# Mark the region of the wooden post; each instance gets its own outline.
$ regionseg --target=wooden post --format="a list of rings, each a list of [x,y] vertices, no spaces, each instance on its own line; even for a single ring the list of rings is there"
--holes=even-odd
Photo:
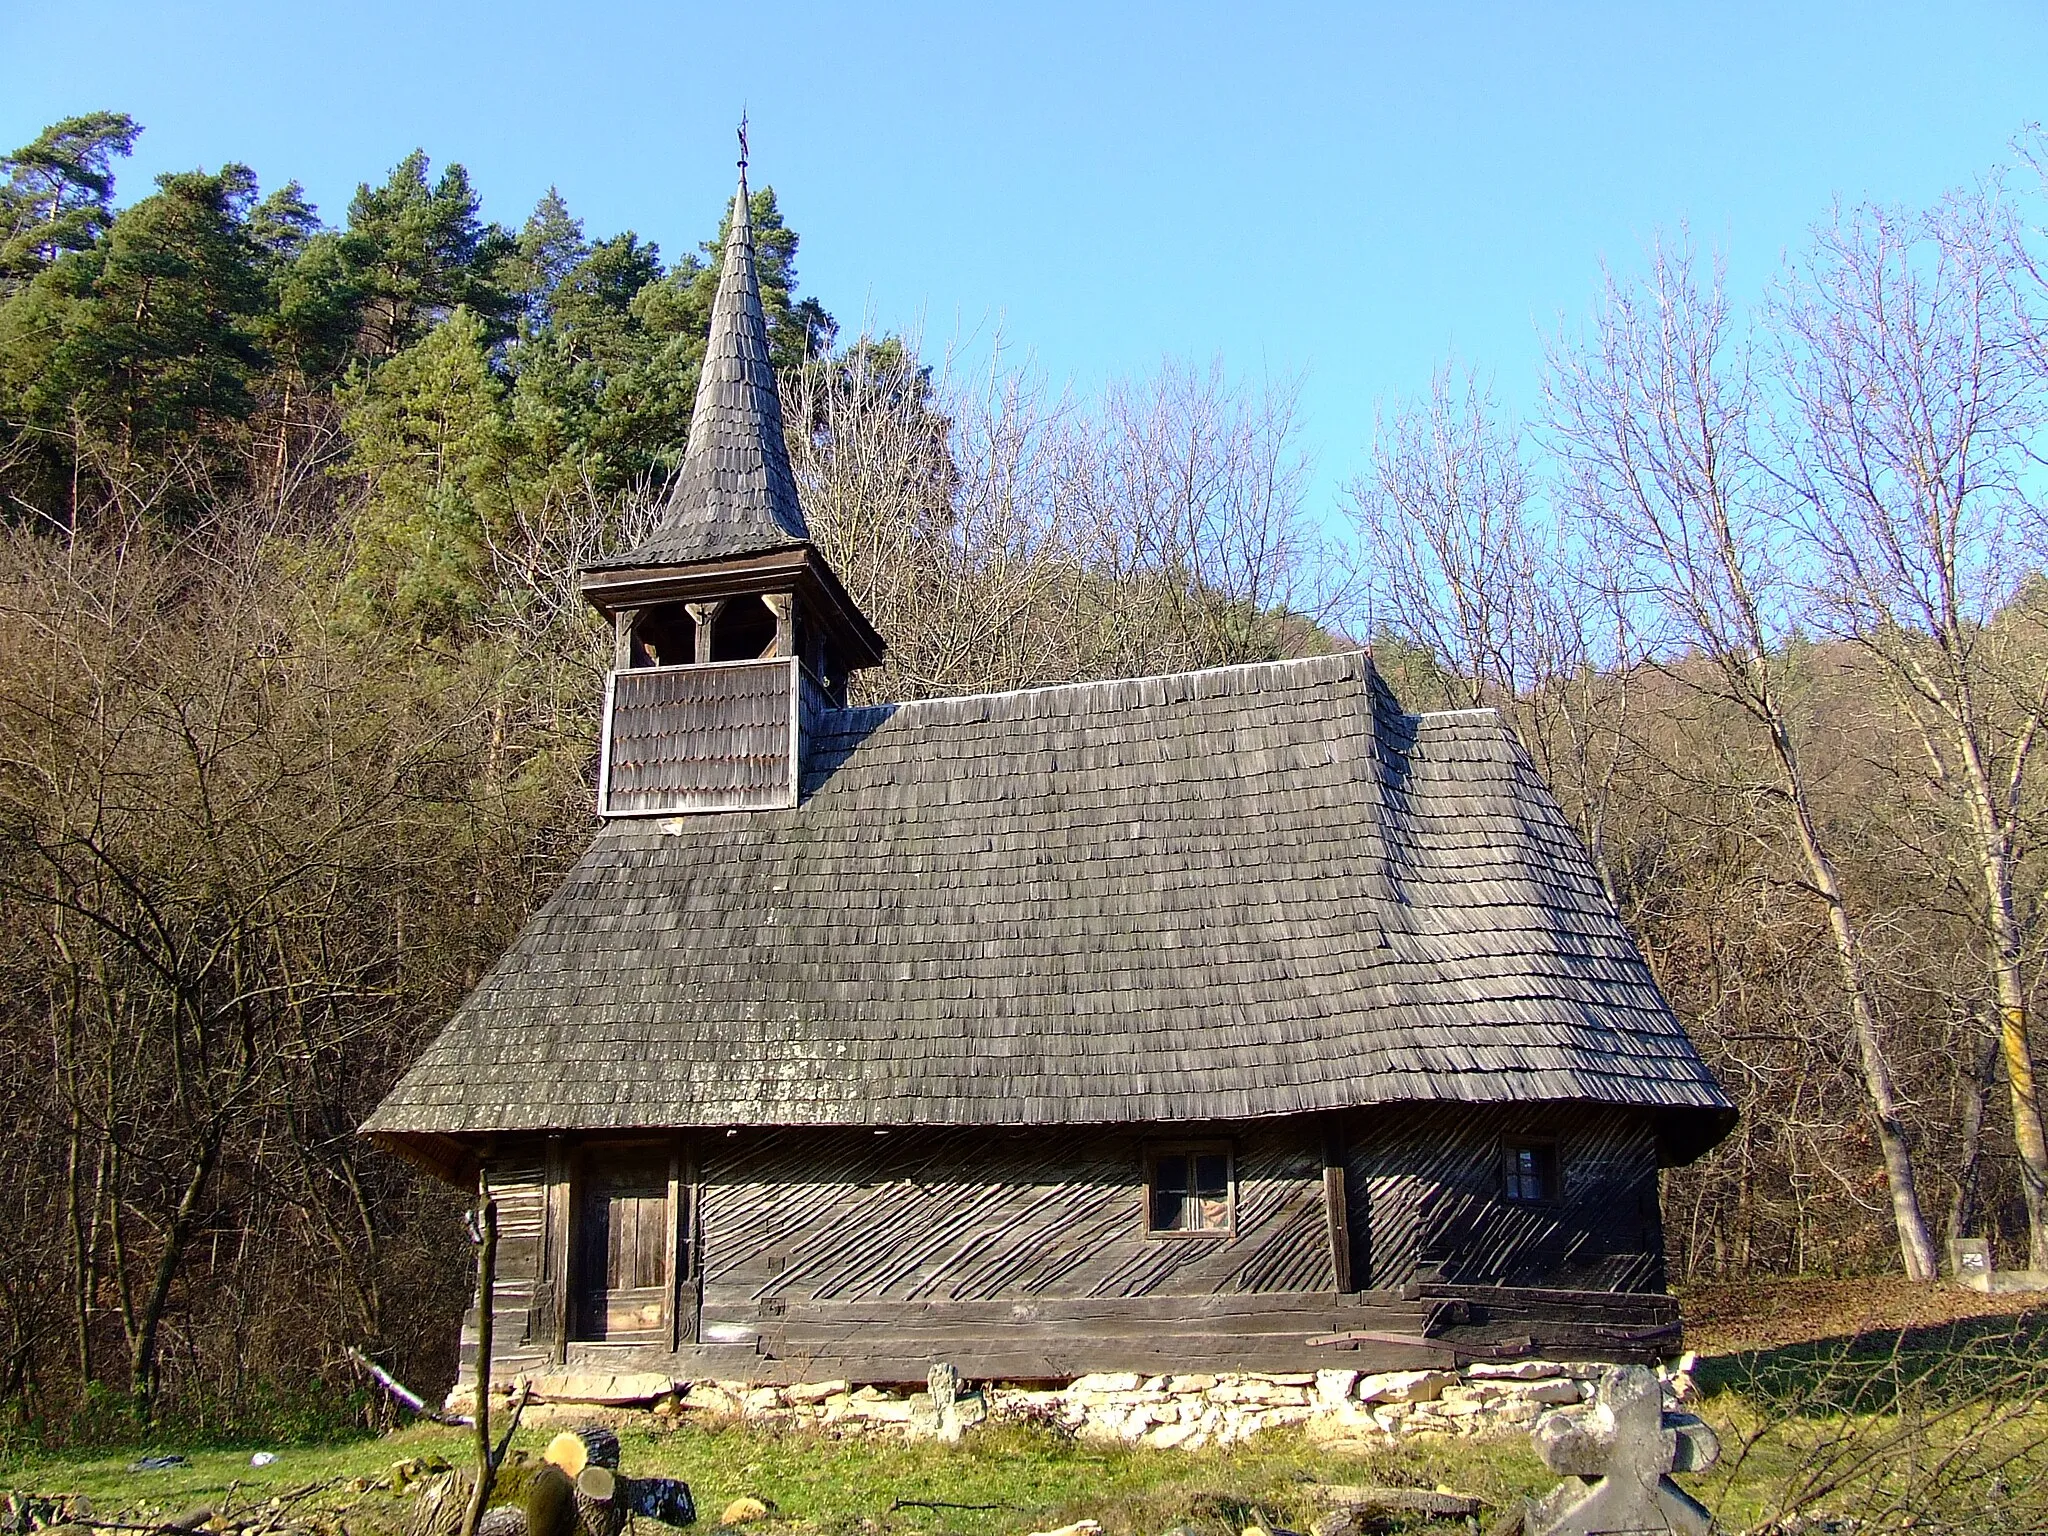
[[[788,658],[796,656],[793,595],[786,593],[772,593],[762,595],[762,600],[777,620],[776,640],[773,655],[777,658]]]
[[[1345,1163],[1345,1146],[1340,1119],[1332,1116],[1325,1124],[1323,1155],[1324,1191],[1327,1215],[1329,1243],[1336,1291],[1348,1294],[1355,1289],[1352,1267],[1351,1240],[1348,1221],[1348,1196]]]
[[[634,609],[620,610],[614,617],[614,670],[628,670],[633,665],[633,630],[640,613]]]
[[[478,1317],[476,1337],[476,1402],[474,1420],[477,1464],[475,1486],[463,1519],[462,1536],[475,1536],[494,1482],[494,1461],[489,1429],[489,1403],[493,1333],[495,1263],[498,1231],[497,1210],[487,1182],[480,1179],[479,1222]]]
[[[547,1183],[544,1220],[545,1250],[543,1273],[548,1283],[552,1316],[551,1363],[558,1368],[566,1364],[570,1314],[571,1193],[570,1174],[571,1162],[564,1137],[558,1135],[547,1138],[545,1167]]]
[[[725,605],[725,599],[695,602],[684,605],[694,624],[694,661],[699,664],[710,663],[713,653],[713,631],[718,615]]]
[[[686,1251],[681,1240],[681,1231],[684,1213],[683,1149],[680,1139],[671,1146],[668,1185],[668,1206],[666,1228],[666,1319],[669,1351],[674,1352],[682,1347],[681,1298]]]

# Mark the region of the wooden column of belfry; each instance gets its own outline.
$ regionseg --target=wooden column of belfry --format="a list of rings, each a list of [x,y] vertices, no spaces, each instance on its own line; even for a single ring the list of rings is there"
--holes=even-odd
[[[724,599],[689,602],[685,607],[694,624],[694,661],[699,665],[710,663],[713,657],[714,626],[718,615],[726,605]]]
[[[777,626],[774,654],[775,658],[789,658],[796,655],[795,631],[795,608],[793,596],[787,593],[764,593],[762,600],[775,617]]]

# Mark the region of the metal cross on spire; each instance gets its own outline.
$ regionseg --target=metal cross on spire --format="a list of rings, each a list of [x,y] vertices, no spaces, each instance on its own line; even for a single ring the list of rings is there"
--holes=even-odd
[[[748,166],[748,121],[746,111],[744,107],[738,129],[739,152],[738,167],[743,170]]]

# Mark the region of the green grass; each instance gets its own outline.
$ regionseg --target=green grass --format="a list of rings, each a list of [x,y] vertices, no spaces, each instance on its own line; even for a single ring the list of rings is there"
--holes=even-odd
[[[1088,1515],[1116,1536],[1152,1536],[1182,1521],[1217,1533],[1257,1522],[1304,1529],[1315,1512],[1306,1494],[1316,1480],[1456,1487],[1498,1504],[1550,1482],[1521,1435],[1499,1443],[1427,1442],[1367,1456],[1332,1453],[1284,1431],[1233,1448],[1192,1452],[1136,1450],[1079,1443],[1040,1429],[997,1427],[975,1432],[959,1447],[826,1437],[812,1430],[767,1431],[738,1425],[686,1425],[671,1431],[623,1428],[624,1466],[633,1473],[677,1475],[692,1483],[704,1526],[714,1525],[727,1502],[747,1494],[771,1502],[780,1528],[829,1532],[954,1533],[964,1536],[1044,1530]],[[17,1460],[0,1471],[0,1484],[40,1495],[85,1494],[99,1516],[164,1517],[200,1504],[230,1500],[238,1509],[311,1488],[297,1506],[359,1534],[400,1528],[410,1497],[362,1484],[382,1480],[394,1460],[434,1456],[467,1466],[471,1442],[463,1432],[419,1426],[379,1439],[283,1450],[268,1468],[250,1468],[247,1451],[194,1452],[187,1466],[151,1472],[129,1470],[139,1451],[85,1458],[45,1455]],[[513,1446],[533,1458],[559,1425],[521,1430]]]
[[[775,1513],[763,1531],[846,1536],[1012,1536],[1094,1517],[1110,1536],[1154,1536],[1185,1523],[1206,1536],[1232,1536],[1251,1523],[1305,1530],[1315,1514],[1310,1484],[1344,1482],[1451,1488],[1478,1495],[1495,1511],[1553,1483],[1521,1433],[1485,1440],[1417,1438],[1370,1454],[1334,1452],[1293,1431],[1272,1431],[1240,1446],[1194,1452],[1139,1450],[1074,1441],[1038,1426],[985,1426],[957,1447],[829,1436],[816,1430],[634,1418],[620,1427],[627,1471],[683,1477],[693,1486],[706,1528],[733,1498],[760,1497]],[[1723,1465],[1686,1483],[1734,1532],[1790,1509],[1860,1516],[1866,1530],[2048,1530],[2048,1342],[2032,1327],[1997,1329],[1974,1321],[1953,1329],[1905,1331],[1721,1357],[1702,1370],[1703,1414],[1722,1434]],[[251,1468],[248,1447],[188,1450],[189,1465],[149,1473],[130,1470],[141,1453],[183,1449],[173,1440],[116,1451],[25,1452],[0,1461],[0,1486],[40,1495],[85,1494],[98,1515],[147,1523],[205,1503],[247,1509],[284,1497],[312,1528],[338,1536],[388,1536],[402,1530],[412,1499],[387,1487],[392,1463],[422,1457],[467,1467],[473,1446],[468,1432],[421,1425],[385,1437],[280,1446],[271,1466]],[[563,1419],[521,1429],[514,1456],[533,1459]],[[1414,1522],[1407,1531],[1463,1531],[1464,1525]]]

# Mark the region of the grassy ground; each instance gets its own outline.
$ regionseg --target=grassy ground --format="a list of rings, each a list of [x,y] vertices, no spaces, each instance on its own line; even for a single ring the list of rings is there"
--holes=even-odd
[[[1872,1530],[1917,1520],[1919,1529],[2048,1529],[2048,1319],[2025,1315],[2015,1300],[1876,1283],[1807,1283],[1719,1289],[1686,1298],[1702,1360],[1703,1414],[1723,1433],[1724,1465],[1690,1484],[1732,1531],[1749,1528],[1801,1498],[1813,1509],[1856,1512]],[[772,1530],[849,1536],[1010,1536],[1092,1517],[1112,1536],[1156,1536],[1179,1523],[1219,1536],[1257,1522],[1306,1530],[1318,1481],[1457,1488],[1499,1508],[1551,1484],[1523,1434],[1487,1441],[1419,1440],[1367,1455],[1335,1453],[1283,1431],[1223,1451],[1135,1451],[1075,1443],[1039,1429],[1002,1428],[976,1432],[962,1448],[825,1438],[815,1432],[643,1423],[623,1427],[626,1469],[686,1478],[708,1527],[732,1499],[751,1495],[773,1506]],[[471,1444],[465,1432],[420,1425],[380,1439],[280,1448],[273,1464],[252,1468],[249,1449],[190,1452],[188,1464],[157,1471],[132,1470],[138,1456],[178,1446],[133,1447],[117,1455],[21,1456],[0,1466],[0,1488],[89,1497],[97,1516],[149,1525],[202,1503],[246,1509],[276,1498],[335,1536],[373,1536],[402,1528],[411,1499],[382,1485],[394,1461],[435,1457],[466,1466]],[[557,1425],[522,1429],[514,1448],[534,1457]]]
[[[951,1533],[979,1536],[1047,1529],[1088,1516],[1116,1535],[1153,1536],[1179,1522],[1234,1531],[1254,1522],[1304,1529],[1315,1512],[1308,1493],[1315,1482],[1390,1483],[1471,1491],[1497,1505],[1548,1486],[1550,1480],[1521,1435],[1501,1443],[1439,1442],[1371,1456],[1332,1454],[1292,1434],[1275,1433],[1234,1448],[1190,1453],[1131,1450],[1079,1444],[1042,1430],[1004,1427],[973,1434],[961,1448],[830,1439],[809,1431],[767,1432],[736,1426],[683,1426],[672,1431],[623,1430],[624,1465],[634,1473],[677,1475],[692,1483],[704,1525],[714,1525],[728,1502],[749,1495],[772,1504],[775,1525],[827,1532]],[[419,1426],[377,1440],[284,1450],[268,1467],[251,1468],[248,1451],[192,1453],[186,1466],[134,1472],[137,1451],[93,1459],[44,1458],[16,1463],[3,1480],[39,1494],[84,1494],[99,1517],[116,1513],[136,1524],[168,1519],[196,1505],[228,1502],[240,1509],[282,1496],[352,1534],[399,1529],[410,1499],[376,1486],[398,1459],[437,1457],[466,1466],[471,1444],[464,1432]],[[522,1429],[513,1446],[535,1457],[555,1427]]]

